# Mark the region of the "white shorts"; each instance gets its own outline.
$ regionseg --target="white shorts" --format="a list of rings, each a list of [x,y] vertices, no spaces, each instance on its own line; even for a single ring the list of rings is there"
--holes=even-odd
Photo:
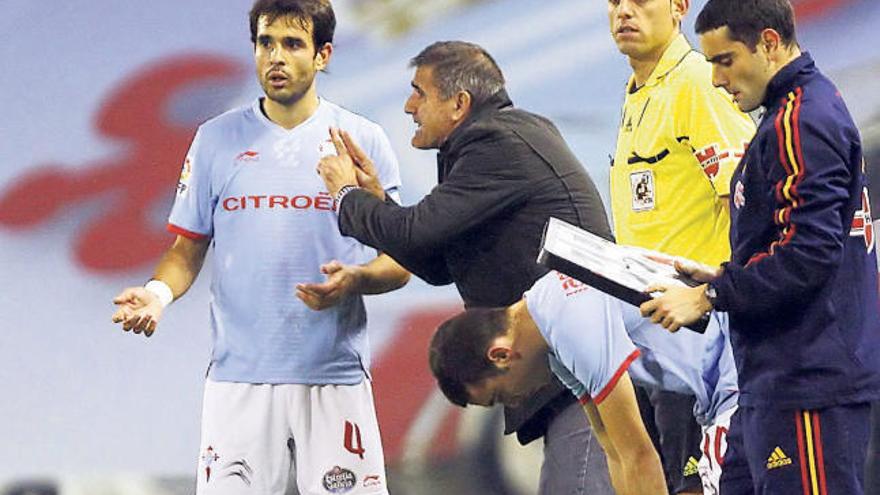
[[[216,382],[209,379],[205,385],[197,490],[197,495],[237,495],[241,494],[284,495],[294,472],[296,486],[301,495],[352,494],[388,494],[383,455],[370,382],[367,378],[357,385],[250,384],[246,383]]]
[[[724,456],[727,450],[727,436],[731,418],[737,408],[735,406],[718,415],[711,424],[703,427],[703,435],[701,447],[702,455],[698,464],[698,468],[703,486],[703,495],[718,495],[720,491],[720,480]]]

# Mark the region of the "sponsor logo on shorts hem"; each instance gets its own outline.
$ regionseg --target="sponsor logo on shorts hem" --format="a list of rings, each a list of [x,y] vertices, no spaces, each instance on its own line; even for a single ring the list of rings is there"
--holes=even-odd
[[[362,484],[365,487],[381,486],[382,484],[381,477],[378,475],[368,475],[364,477]]]
[[[357,478],[354,472],[339,466],[335,466],[324,474],[322,481],[324,489],[331,493],[337,494],[346,493],[353,489],[357,483]]]

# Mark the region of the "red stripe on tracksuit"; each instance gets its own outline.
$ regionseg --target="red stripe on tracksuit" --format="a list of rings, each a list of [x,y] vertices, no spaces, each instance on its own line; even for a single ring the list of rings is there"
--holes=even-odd
[[[816,458],[819,481],[821,495],[827,495],[827,486],[824,465],[824,458],[821,436],[819,412],[813,412],[813,437],[816,454]]]
[[[799,458],[799,462],[801,467],[802,483],[804,495],[810,495],[810,485],[807,472],[808,459],[806,453],[804,437],[804,431],[801,414],[801,411],[795,411],[796,429]]]
[[[796,88],[794,99],[788,98],[777,114],[775,121],[779,160],[786,173],[786,177],[779,182],[776,187],[776,197],[779,202],[785,204],[782,210],[784,224],[783,235],[780,239],[772,243],[767,251],[753,255],[745,265],[748,266],[765,258],[773,255],[776,247],[788,244],[796,233],[796,225],[791,223],[791,211],[800,206],[797,188],[804,178],[806,168],[803,158],[799,127],[799,120],[802,97],[802,88]],[[788,134],[785,127],[786,120],[785,116],[789,105],[793,105],[788,120],[792,139],[793,157],[789,157],[786,145]],[[785,185],[788,179],[788,177],[796,176],[788,190],[788,198],[785,194]],[[774,223],[779,224],[779,209],[774,211]],[[790,158],[795,158],[792,164]]]

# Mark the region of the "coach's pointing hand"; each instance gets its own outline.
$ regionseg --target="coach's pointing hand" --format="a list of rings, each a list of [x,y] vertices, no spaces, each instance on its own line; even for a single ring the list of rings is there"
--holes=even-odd
[[[379,180],[377,171],[371,159],[353,139],[349,133],[343,130],[338,130],[338,136],[342,138],[342,143],[351,157],[356,168],[355,169],[358,185],[366,190],[381,200],[385,201],[385,191]],[[336,139],[333,135],[333,130],[331,130],[331,138]]]
[[[352,158],[339,135],[338,130],[331,128],[330,131],[331,140],[336,148],[337,156],[325,156],[319,162],[317,168],[318,173],[324,181],[329,193],[335,197],[344,186],[353,185],[357,185],[357,180],[354,162]]]
[[[357,185],[384,201],[385,193],[378,179],[375,166],[367,155],[347,132],[330,127],[330,136],[336,150],[336,156],[328,156],[321,159],[316,170],[324,181],[329,193],[335,197],[341,188],[347,185]]]

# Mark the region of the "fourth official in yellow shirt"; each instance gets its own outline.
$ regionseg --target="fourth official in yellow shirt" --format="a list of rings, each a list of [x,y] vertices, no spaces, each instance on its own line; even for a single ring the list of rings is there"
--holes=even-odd
[[[668,48],[644,85],[637,88],[633,77],[628,84],[611,175],[612,210],[617,240],[620,244],[641,246],[715,265],[729,259],[729,215],[727,205],[730,177],[755,129],[752,119],[738,110],[728,95],[721,89],[712,86],[710,65],[701,54],[693,50],[683,35],[679,35]]]

